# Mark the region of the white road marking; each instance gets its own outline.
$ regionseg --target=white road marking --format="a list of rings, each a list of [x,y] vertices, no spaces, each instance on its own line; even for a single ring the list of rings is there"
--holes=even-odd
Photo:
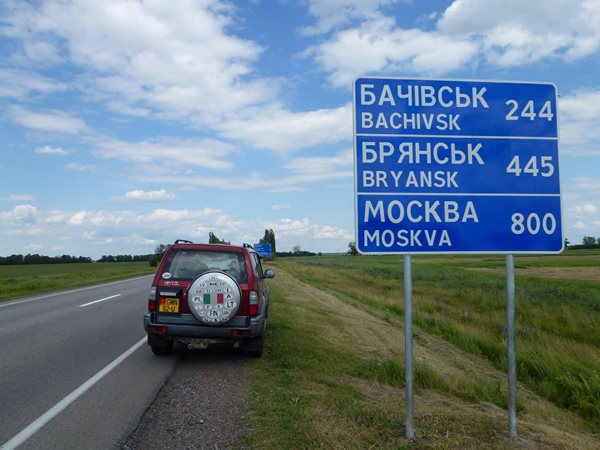
[[[0,302],[0,308],[43,299],[57,296],[70,294],[92,289],[113,285],[136,280],[152,276],[153,275],[145,275],[139,277],[131,278],[114,282],[106,283],[87,287],[65,291],[55,293],[27,299],[10,302]]]
[[[117,294],[105,298],[93,301],[85,304],[79,305],[79,307],[85,307],[90,305],[108,300],[121,296],[123,294]]]
[[[21,445],[66,408],[109,373],[145,343],[148,338],[144,337],[139,341],[83,384],[42,415],[28,426],[0,447],[0,450],[12,450]]]

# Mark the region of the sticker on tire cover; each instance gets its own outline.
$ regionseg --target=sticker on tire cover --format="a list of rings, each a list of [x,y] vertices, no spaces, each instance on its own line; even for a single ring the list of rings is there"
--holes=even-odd
[[[241,292],[238,284],[232,277],[224,273],[218,272],[207,272],[195,279],[188,291],[188,303],[191,311],[195,318],[204,324],[213,326],[222,324],[230,320],[237,312],[239,308],[241,299]]]

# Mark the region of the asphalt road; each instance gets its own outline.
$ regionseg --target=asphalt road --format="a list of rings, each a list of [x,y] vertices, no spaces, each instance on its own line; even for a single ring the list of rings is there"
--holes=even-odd
[[[118,447],[136,427],[142,415],[172,372],[177,362],[177,352],[172,356],[158,358],[153,355],[146,343],[142,317],[146,308],[151,276],[9,302],[0,302],[0,448],[39,449],[106,449]]]

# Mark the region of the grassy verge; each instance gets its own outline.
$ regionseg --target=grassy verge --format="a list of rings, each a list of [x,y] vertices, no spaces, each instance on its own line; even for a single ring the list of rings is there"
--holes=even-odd
[[[334,258],[322,257],[310,260],[278,262],[279,272],[272,284],[272,298],[265,357],[256,363],[250,385],[255,433],[245,443],[253,448],[376,448],[465,448],[485,444],[487,448],[505,448],[510,445],[506,438],[506,376],[501,372],[503,348],[502,326],[499,319],[484,340],[475,331],[479,332],[475,311],[486,317],[488,311],[503,310],[503,304],[499,293],[491,309],[476,302],[466,305],[451,303],[455,295],[469,297],[470,288],[461,280],[451,280],[445,270],[429,268],[415,286],[419,300],[416,315],[419,321],[415,333],[415,369],[417,445],[404,440],[404,382],[401,287],[397,273],[402,273],[398,258]],[[541,398],[533,391],[521,386],[519,394],[520,443],[527,447],[562,448],[597,448],[600,441],[589,418],[583,419]],[[448,290],[449,285],[459,290],[444,300],[429,298],[429,289]],[[502,282],[489,275],[475,274],[493,285]],[[571,358],[579,364],[594,364],[584,358]],[[474,331],[459,328],[459,324],[473,325]],[[448,332],[436,331],[440,323],[447,327]],[[460,278],[464,272],[453,269],[449,271]],[[423,277],[433,279],[432,286],[423,283]],[[480,286],[486,297],[490,286]],[[566,408],[581,413],[580,406]],[[486,330],[490,322],[486,321],[480,328]]]
[[[127,263],[98,263],[64,264],[23,265],[9,266],[0,266],[0,301],[21,297],[35,295],[53,291],[66,289],[122,279],[147,274],[153,273],[155,269],[150,267],[147,262],[129,262]]]
[[[401,436],[403,427],[401,412],[379,403],[371,403],[359,384],[361,372],[366,378],[377,378],[381,370],[357,355],[353,345],[357,343],[348,333],[341,331],[343,318],[337,315],[331,305],[318,301],[309,307],[304,301],[296,301],[290,279],[279,273],[279,279],[286,278],[283,282],[273,283],[271,298],[277,299],[272,306],[267,337],[267,355],[257,363],[257,370],[251,381],[252,398],[256,409],[254,417],[261,432],[252,436],[247,443],[253,448],[321,448],[326,447],[351,448],[389,445],[394,448],[401,448],[403,444]],[[392,377],[392,385],[401,385],[401,377],[393,367],[382,378]],[[340,340],[345,341],[347,345],[340,345]]]
[[[536,392],[562,407],[576,412],[599,430],[600,419],[600,281],[594,282],[517,277],[517,318],[518,378]],[[463,269],[472,267],[475,263],[470,259],[461,262],[460,258],[449,258],[447,264],[431,261],[426,258],[413,267],[414,305],[414,324],[421,329],[439,336],[472,354],[486,358],[498,369],[506,372],[505,279],[501,274],[480,273]],[[293,264],[289,267],[300,279],[334,293],[351,304],[388,319],[402,317],[401,298],[402,286],[400,274],[403,267],[399,258],[388,259],[360,257],[344,268],[337,268],[338,260],[317,260]],[[546,257],[547,264],[552,267],[561,262],[567,266],[572,263],[570,258],[559,257]],[[544,258],[517,258],[523,269],[529,264],[542,265]],[[600,254],[596,253],[586,264],[593,266],[600,265]],[[500,258],[481,260],[481,265],[504,261]],[[578,268],[583,263],[577,259]]]

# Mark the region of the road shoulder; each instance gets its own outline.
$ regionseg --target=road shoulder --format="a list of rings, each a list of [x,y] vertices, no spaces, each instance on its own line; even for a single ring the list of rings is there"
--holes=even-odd
[[[144,414],[137,428],[120,447],[124,450],[145,449],[189,449],[242,448],[244,439],[248,431],[242,419],[248,415],[245,374],[244,366],[248,360],[238,352],[225,348],[216,347],[205,350],[188,351],[180,348],[175,351],[181,352],[181,358],[172,374]]]

